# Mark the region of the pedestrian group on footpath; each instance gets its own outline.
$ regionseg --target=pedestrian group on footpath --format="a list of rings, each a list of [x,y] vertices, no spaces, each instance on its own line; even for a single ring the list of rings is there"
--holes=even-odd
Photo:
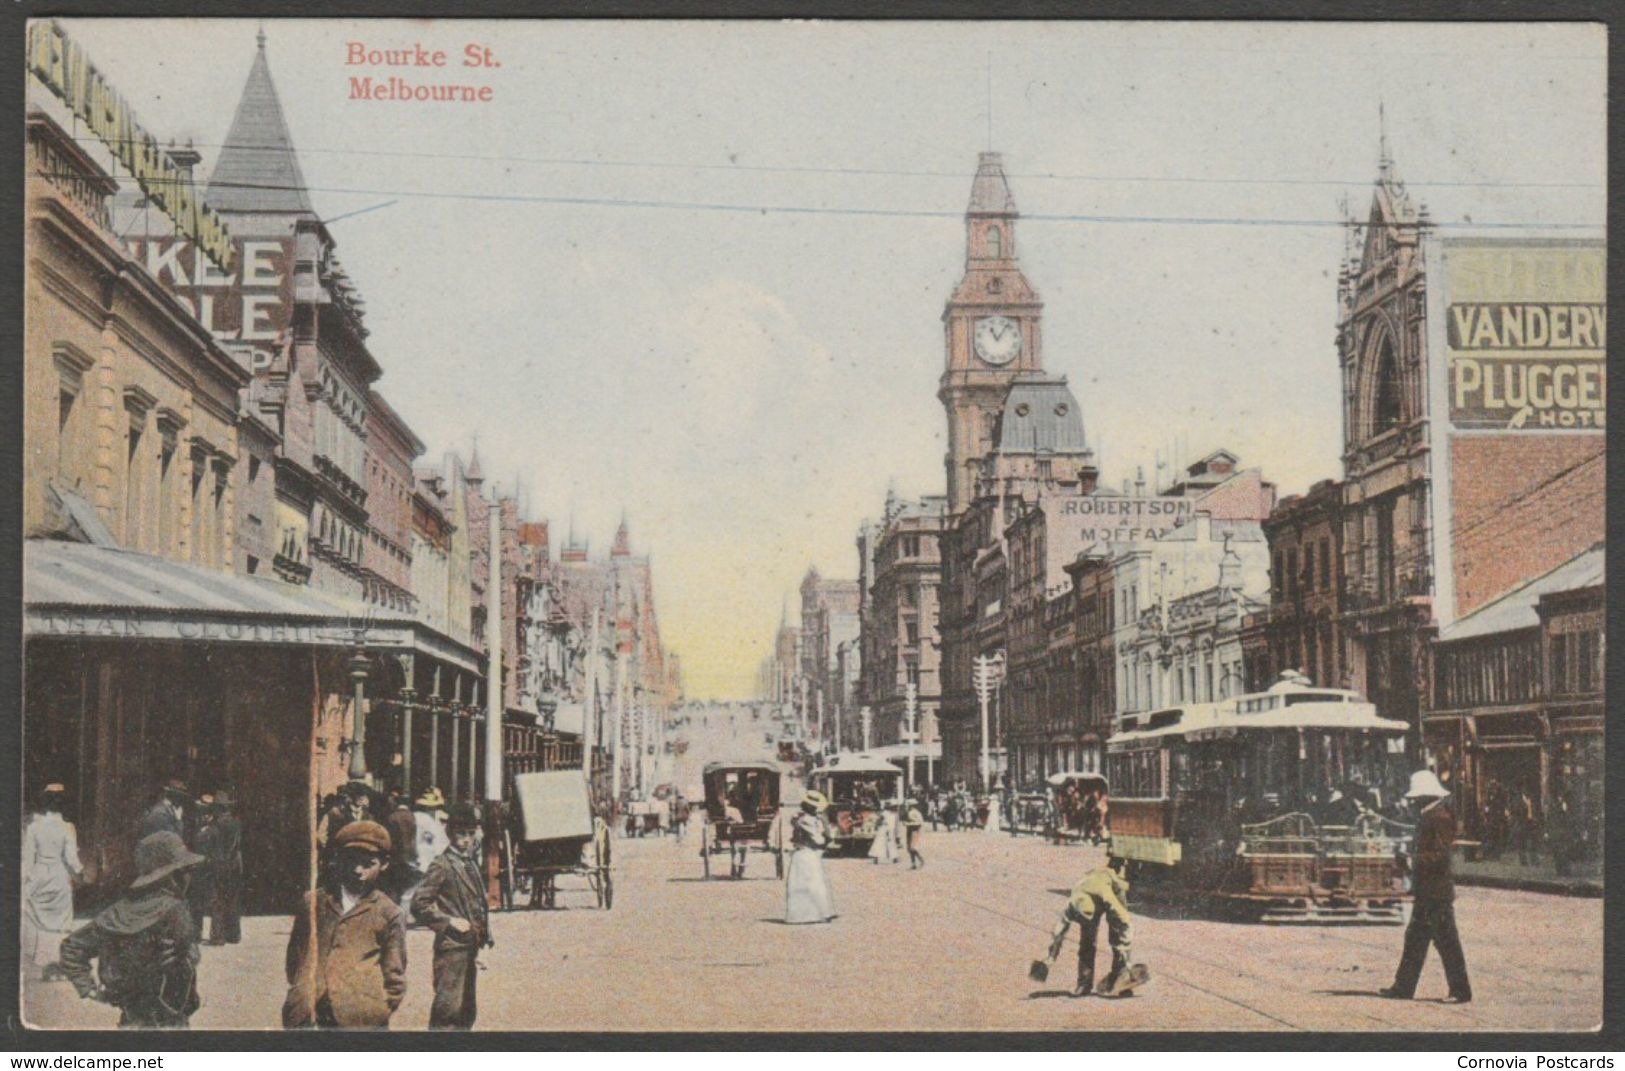
[[[388,1029],[408,989],[407,921],[433,930],[431,1030],[468,1030],[477,1020],[478,953],[494,946],[480,846],[481,814],[471,803],[448,805],[433,787],[409,805],[404,796],[384,797],[361,781],[326,799],[316,835],[319,879],[295,915],[286,953],[287,994],[281,1014],[285,1028]],[[84,875],[75,828],[63,815],[67,792],[62,782],[47,783],[23,834],[21,959],[40,981],[67,979],[81,997],[118,1007],[120,1028],[186,1028],[202,1003],[197,984],[200,944],[239,943],[244,836],[230,794],[221,790],[193,801],[183,782],[170,780],[140,819],[134,853],[135,876],[117,901],[75,930],[72,891]],[[1413,999],[1430,944],[1438,949],[1449,987],[1445,1003],[1467,1003],[1473,996],[1455,918],[1452,848],[1457,826],[1449,791],[1432,770],[1415,772],[1406,798],[1419,808],[1410,917],[1394,982],[1378,994],[1391,999]],[[1046,959],[1033,961],[1029,975],[1043,982],[1072,925],[1080,929],[1075,997],[1093,992],[1099,925],[1104,920],[1113,959],[1099,993],[1127,997],[1150,978],[1145,965],[1132,963],[1127,860],[1114,854],[1074,886],[1052,933]],[[827,797],[809,790],[791,824],[791,849],[785,878],[786,924],[829,923],[838,918],[822,855],[830,842]],[[889,803],[870,855],[876,864],[900,862],[899,845],[907,848],[911,870],[925,866],[919,846],[926,817],[912,797],[901,812]]]
[[[294,917],[285,958],[287,989],[281,1019],[285,1028],[388,1029],[408,989],[406,931],[409,921],[434,931],[430,1030],[468,1030],[476,1023],[478,952],[493,946],[480,849],[481,812],[472,804],[448,805],[439,790],[431,787],[410,806],[403,795],[385,797],[365,782],[352,782],[323,801],[316,834],[317,882]],[[138,822],[133,858],[136,874],[117,901],[76,930],[73,926],[73,887],[84,875],[74,825],[64,819],[65,785],[47,784],[23,839],[23,958],[41,982],[66,979],[81,997],[119,1008],[119,1027],[185,1029],[202,1003],[196,980],[201,946],[241,942],[240,904],[243,880],[243,829],[228,791],[192,798],[184,782],[169,780]]]

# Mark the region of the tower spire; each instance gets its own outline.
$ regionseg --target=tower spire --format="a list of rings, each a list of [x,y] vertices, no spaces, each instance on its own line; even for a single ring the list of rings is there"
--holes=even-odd
[[[1393,159],[1390,151],[1385,114],[1385,102],[1379,99],[1379,173],[1385,179],[1390,177],[1393,167]]]
[[[231,124],[208,182],[206,201],[222,213],[263,214],[290,214],[315,217],[307,188],[268,63],[263,24],[256,33],[256,51]]]
[[[987,139],[986,151],[992,152],[994,147],[993,134],[993,106],[991,68],[991,52],[987,52],[986,57],[986,105]]]

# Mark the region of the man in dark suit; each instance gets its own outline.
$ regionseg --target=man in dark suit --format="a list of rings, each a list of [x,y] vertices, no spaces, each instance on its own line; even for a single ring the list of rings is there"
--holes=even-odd
[[[411,916],[435,932],[432,974],[435,993],[429,1023],[430,1030],[471,1029],[476,1019],[477,956],[480,949],[495,944],[491,937],[484,876],[474,856],[478,820],[471,804],[453,805],[446,823],[450,846],[429,865],[423,881],[411,899]]]
[[[1446,976],[1449,991],[1444,1003],[1468,1003],[1473,996],[1454,914],[1453,845],[1456,833],[1456,817],[1450,805],[1448,792],[1433,771],[1424,770],[1414,773],[1406,797],[1422,807],[1417,830],[1413,885],[1413,911],[1405,933],[1402,956],[1393,985],[1380,991],[1383,996],[1396,999],[1412,999],[1426,958],[1429,943],[1437,947]]]
[[[234,944],[241,942],[240,903],[243,878],[242,841],[242,826],[234,811],[234,804],[228,792],[223,790],[216,793],[213,805],[214,817],[199,833],[197,849],[207,860],[211,878],[210,895],[207,904],[211,921],[207,945]]]
[[[160,798],[143,814],[137,837],[138,841],[157,832],[172,832],[184,839],[186,831],[184,825],[185,807],[190,800],[190,796],[184,783],[176,779],[169,779],[163,786]]]

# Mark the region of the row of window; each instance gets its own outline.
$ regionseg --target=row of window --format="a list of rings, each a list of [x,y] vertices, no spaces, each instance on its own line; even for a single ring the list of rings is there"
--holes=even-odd
[[[1442,646],[1435,649],[1435,707],[1442,710],[1537,701],[1542,695],[1540,640],[1532,638],[1513,642],[1457,648]],[[1600,695],[1603,687],[1602,635],[1598,629],[1550,634],[1546,648],[1549,660],[1546,669],[1550,697]]]
[[[1299,547],[1289,547],[1274,551],[1272,566],[1272,582],[1277,600],[1297,597],[1300,593],[1309,594],[1317,591],[1328,592],[1333,590],[1331,545],[1328,538],[1323,538],[1317,543],[1305,543],[1302,547],[1302,567],[1299,569]]]
[[[185,427],[171,410],[155,408],[157,399],[137,386],[124,388],[123,500],[116,505],[117,532],[126,548],[175,557],[184,543],[189,561],[216,568],[227,565],[228,499],[233,459],[197,441],[183,448],[182,433]],[[85,396],[84,375],[94,363],[69,346],[59,346],[56,352],[58,375],[56,474],[66,486],[89,484],[91,474],[91,404]],[[184,448],[189,467],[178,462]],[[191,469],[183,486],[182,468]]]
[[[1244,679],[1241,657],[1223,658],[1213,654],[1197,654],[1176,656],[1166,668],[1158,660],[1143,653],[1137,664],[1132,657],[1120,660],[1117,676],[1123,685],[1118,708],[1127,711],[1155,708],[1181,702],[1209,702],[1227,698],[1241,692]]]

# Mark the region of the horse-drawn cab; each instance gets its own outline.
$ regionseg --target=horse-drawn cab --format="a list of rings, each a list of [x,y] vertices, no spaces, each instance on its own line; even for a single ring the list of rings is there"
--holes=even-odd
[[[752,849],[774,853],[776,875],[783,877],[783,838],[779,823],[781,792],[781,769],[776,763],[759,760],[709,763],[702,770],[704,808],[700,847],[705,877],[710,878],[711,854],[730,853],[735,876],[742,876],[743,853]]]

